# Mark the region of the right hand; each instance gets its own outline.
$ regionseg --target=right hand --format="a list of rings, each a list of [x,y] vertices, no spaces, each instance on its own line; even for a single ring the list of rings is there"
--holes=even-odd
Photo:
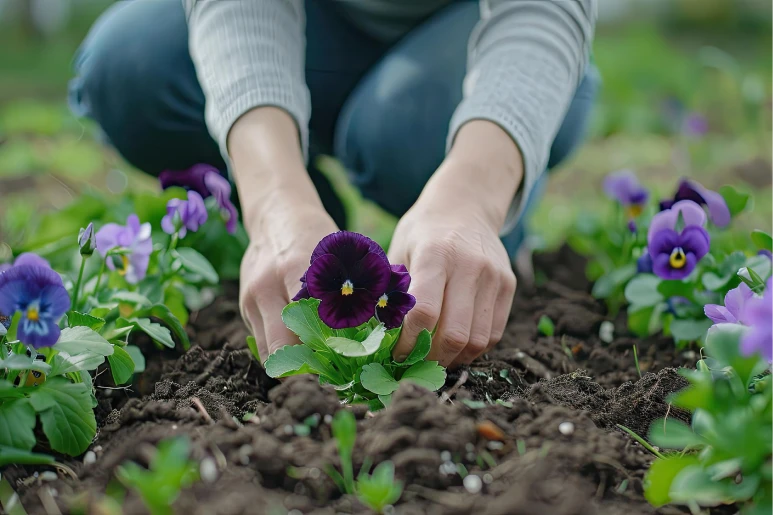
[[[338,230],[331,218],[323,209],[284,209],[282,213],[273,212],[270,220],[264,219],[258,223],[259,230],[252,230],[250,244],[242,260],[240,278],[240,305],[242,317],[256,340],[261,359],[265,362],[269,355],[284,346],[299,343],[298,338],[284,325],[280,313],[301,288],[300,279],[307,269],[312,251],[323,237]]]

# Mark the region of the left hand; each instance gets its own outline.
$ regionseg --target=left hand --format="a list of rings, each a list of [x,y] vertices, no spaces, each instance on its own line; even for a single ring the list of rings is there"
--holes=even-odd
[[[410,292],[417,300],[416,306],[406,315],[399,340],[392,353],[399,362],[409,353],[422,329],[432,330],[437,327],[428,359],[439,361],[441,365],[452,367],[469,363],[488,350],[501,339],[509,316],[516,286],[516,280],[508,255],[498,235],[508,209],[522,176],[522,164],[519,151],[511,139],[498,126],[484,121],[472,121],[461,128],[451,153],[430,180],[416,204],[407,212],[397,225],[389,251],[390,263],[405,263],[412,277]]]

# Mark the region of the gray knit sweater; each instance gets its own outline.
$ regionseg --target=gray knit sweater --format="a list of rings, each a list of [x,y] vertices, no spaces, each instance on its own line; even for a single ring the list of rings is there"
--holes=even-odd
[[[519,216],[522,202],[546,166],[550,147],[581,78],[588,59],[596,18],[597,0],[480,0],[481,18],[469,41],[468,70],[464,85],[464,98],[455,111],[448,132],[449,147],[459,127],[469,120],[484,119],[497,123],[510,135],[520,148],[524,161],[524,181],[510,211],[505,229],[511,228]],[[241,115],[258,106],[279,106],[296,120],[305,154],[308,147],[308,124],[312,108],[304,74],[305,46],[304,0],[183,0],[188,15],[190,51],[206,98],[206,118],[209,129],[227,158],[226,142],[229,130]],[[332,0],[339,3],[355,24],[375,37],[389,42],[398,38],[419,21],[452,0]]]

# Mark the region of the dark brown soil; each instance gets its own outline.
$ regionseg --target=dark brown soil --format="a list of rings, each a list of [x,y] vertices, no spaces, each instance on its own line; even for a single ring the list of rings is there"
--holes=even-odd
[[[459,514],[472,513],[537,515],[636,514],[656,513],[642,496],[642,479],[653,456],[618,428],[619,423],[645,436],[653,419],[666,415],[688,420],[687,414],[668,407],[666,396],[686,385],[673,367],[694,365],[694,351],[676,351],[672,341],[658,337],[641,340],[625,334],[624,316],[612,321],[615,336],[608,345],[599,336],[600,325],[607,320],[603,304],[590,297],[581,259],[564,250],[557,254],[536,258],[536,265],[552,279],[538,287],[520,287],[503,342],[468,369],[450,372],[447,385],[452,393],[451,401],[410,384],[396,391],[391,407],[373,416],[361,406],[353,408],[359,424],[354,459],[356,471],[367,457],[375,463],[391,459],[406,488],[395,508],[398,514]],[[243,345],[247,333],[240,321],[234,288],[228,287],[225,296],[192,319],[190,330],[195,345],[186,355],[156,354],[131,391],[99,390],[101,427],[92,448],[97,460],[85,466],[80,459],[69,462],[79,479],[60,478],[49,483],[29,479],[32,469],[11,467],[4,473],[15,485],[29,514],[50,513],[54,503],[63,512],[102,513],[97,506],[117,466],[128,459],[147,465],[148,447],[174,435],[188,435],[193,443],[193,458],[215,472],[182,493],[173,508],[176,513],[196,514],[283,513],[360,513],[368,510],[352,496],[342,496],[324,469],[339,462],[328,421],[341,406],[333,389],[320,387],[313,377],[296,377],[281,384],[267,377]],[[555,322],[556,336],[539,336],[536,321],[545,313]],[[129,494],[122,504],[125,514],[147,512],[136,494]],[[473,494],[462,485],[465,472],[482,479],[482,491]],[[297,436],[295,427],[311,417],[320,422],[307,436]],[[636,369],[631,348],[638,347],[642,379]],[[657,513],[683,513],[675,508],[664,508]]]

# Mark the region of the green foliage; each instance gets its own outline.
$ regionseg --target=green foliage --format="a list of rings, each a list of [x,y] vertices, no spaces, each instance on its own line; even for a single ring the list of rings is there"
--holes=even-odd
[[[555,327],[553,321],[546,315],[542,315],[538,322],[538,331],[542,334],[549,337],[553,336],[555,331]]]
[[[132,462],[127,462],[118,467],[116,471],[116,476],[123,485],[139,494],[148,509],[152,515],[165,515],[173,513],[171,506],[177,498],[182,490],[189,487],[199,480],[198,467],[196,462],[189,460],[190,446],[189,440],[184,437],[177,437],[160,442],[147,470]]]
[[[333,385],[338,391],[341,398],[351,402],[367,403],[373,409],[379,409],[387,405],[401,382],[412,382],[433,391],[443,386],[446,375],[445,370],[435,361],[425,361],[431,346],[431,334],[426,330],[421,332],[413,349],[403,362],[395,362],[390,354],[399,334],[399,329],[386,330],[383,325],[374,319],[357,328],[338,330],[331,329],[320,320],[318,313],[319,300],[313,299],[303,299],[286,306],[282,313],[282,318],[288,328],[297,334],[303,345],[285,346],[269,356],[265,363],[266,372],[269,376],[278,378],[307,373],[318,375],[322,383]],[[248,339],[248,346],[252,349],[256,344]],[[256,347],[252,352],[259,360]]]
[[[403,484],[394,478],[394,464],[390,461],[385,461],[376,466],[371,476],[369,476],[365,473],[361,473],[358,477],[356,488],[356,493],[359,500],[374,511],[378,513],[383,513],[386,507],[392,505],[399,500],[403,489]]]
[[[681,455],[670,455],[656,461],[648,472],[645,482],[645,495],[652,504],[659,506],[670,502],[692,506],[715,506],[721,504],[739,503],[742,513],[763,513],[769,511],[773,498],[771,469],[773,448],[773,392],[769,375],[759,376],[769,365],[759,356],[743,356],[739,349],[739,340],[744,331],[742,326],[721,323],[707,332],[705,353],[709,356],[699,362],[697,370],[680,371],[688,380],[691,386],[669,398],[674,406],[690,410],[693,414],[691,427],[675,419],[661,419],[654,422],[650,431],[650,440],[663,449],[681,449]]]

